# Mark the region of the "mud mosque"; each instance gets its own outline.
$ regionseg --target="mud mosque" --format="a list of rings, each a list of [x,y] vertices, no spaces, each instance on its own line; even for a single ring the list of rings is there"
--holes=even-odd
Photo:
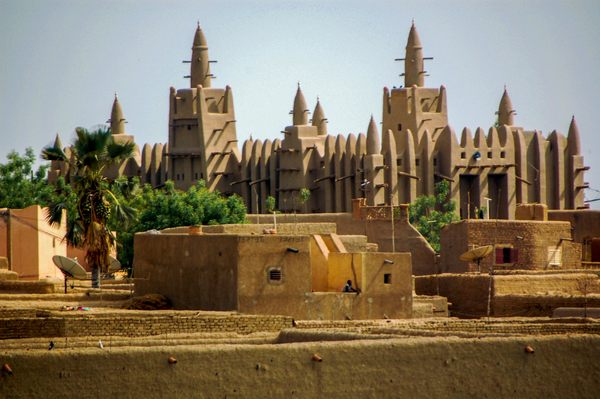
[[[318,98],[310,119],[306,100],[299,85],[294,99],[291,125],[284,128],[282,139],[246,140],[239,147],[232,87],[214,88],[206,38],[199,25],[195,32],[190,63],[190,88],[169,89],[169,143],[145,144],[135,157],[110,171],[111,176],[139,176],[142,182],[157,187],[170,178],[178,188],[185,189],[203,179],[209,188],[227,194],[238,194],[244,199],[250,213],[265,213],[267,196],[274,196],[279,210],[317,213],[352,212],[352,199],[364,197],[370,206],[410,203],[420,195],[433,193],[435,184],[443,179],[450,183],[451,197],[459,206],[461,218],[473,217],[477,209],[487,208],[489,218],[513,219],[517,203],[544,203],[551,209],[584,209],[584,173],[589,168],[584,165],[577,125],[573,117],[566,137],[555,129],[546,138],[539,130],[528,130],[515,124],[515,112],[506,88],[500,100],[497,123],[487,130],[478,127],[473,134],[467,127],[462,130],[460,142],[448,121],[446,88],[426,88],[423,48],[414,22],[408,36],[404,60],[404,87],[383,88],[381,136],[374,118],[370,119],[366,134],[328,135],[328,120]],[[120,103],[115,96],[110,121],[112,132],[118,141],[135,140],[125,130],[125,121]],[[65,165],[54,162],[49,173],[50,182],[68,173]],[[301,204],[298,197],[304,187],[312,192],[306,204]]]

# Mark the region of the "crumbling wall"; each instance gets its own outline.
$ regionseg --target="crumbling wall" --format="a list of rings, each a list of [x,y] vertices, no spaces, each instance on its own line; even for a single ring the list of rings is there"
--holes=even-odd
[[[171,334],[207,332],[233,332],[244,334],[266,331],[277,331],[291,326],[293,320],[289,317],[281,316],[259,315],[175,316],[170,314],[153,316],[145,314],[140,316],[120,315],[99,317],[94,315],[73,317],[17,317],[0,319],[0,339],[28,338],[33,337],[102,337],[115,336],[132,337]]]
[[[0,396],[15,398],[77,397],[82,399],[131,396],[147,398],[194,397],[348,398],[353,397],[376,398],[430,398],[434,397],[455,398],[475,397],[496,398],[597,398],[600,373],[597,361],[600,357],[600,340],[599,336],[563,336],[464,339],[456,338],[414,338],[256,345],[210,345],[128,348],[39,351],[14,350],[2,353],[2,362],[10,364],[14,375],[5,377],[0,385]],[[526,353],[524,349],[529,344],[536,353]],[[172,365],[166,360],[172,355],[178,362]],[[322,361],[314,361],[316,353]]]

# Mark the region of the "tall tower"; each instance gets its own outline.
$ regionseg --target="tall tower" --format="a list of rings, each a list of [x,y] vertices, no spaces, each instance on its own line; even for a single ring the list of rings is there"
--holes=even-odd
[[[405,71],[402,75],[405,81],[405,87],[394,88],[390,91],[386,86],[383,96],[383,133],[390,129],[394,134],[396,143],[400,143],[400,135],[408,131],[413,135],[414,144],[418,146],[425,130],[428,130],[434,139],[438,136],[448,123],[446,99],[446,92],[444,86],[438,88],[425,88],[425,77],[427,73],[424,69],[424,61],[433,59],[431,57],[423,57],[423,48],[416,27],[413,21],[407,40],[405,57],[397,59],[397,61],[404,61]]]
[[[121,106],[116,93],[112,106],[111,111],[111,118],[106,122],[110,123],[111,131],[113,136],[113,140],[117,143],[134,142],[134,136],[126,134],[125,128],[126,120],[123,115],[122,107]]]
[[[173,180],[177,188],[186,189],[203,179],[209,189],[226,193],[231,190],[229,182],[237,171],[239,156],[237,145],[236,122],[231,87],[219,88],[211,88],[211,81],[214,76],[210,73],[207,41],[199,25],[194,34],[190,75],[190,88],[180,89],[170,88],[169,135],[169,179]]]
[[[322,156],[327,135],[323,133],[324,121],[324,113],[320,105],[316,107],[312,125],[308,121],[309,110],[304,95],[298,83],[292,113],[292,125],[286,127],[284,132],[285,136],[282,142],[279,152],[279,175],[278,208],[283,211],[302,211],[299,199],[300,190],[305,188],[312,191],[315,185],[314,181],[317,177],[318,163]],[[309,212],[317,207],[317,195],[311,195],[306,208]]]
[[[498,125],[501,126],[505,125],[512,126],[514,125],[514,116],[516,113],[513,108],[511,100],[505,85],[504,91],[499,104],[499,108],[497,113],[498,117]]]
[[[404,61],[405,65],[405,71],[404,75],[405,79],[404,87],[411,87],[415,85],[419,87],[424,87],[424,80],[425,72],[424,67],[423,48],[417,31],[413,20],[413,22],[410,29],[406,47],[406,53]]]

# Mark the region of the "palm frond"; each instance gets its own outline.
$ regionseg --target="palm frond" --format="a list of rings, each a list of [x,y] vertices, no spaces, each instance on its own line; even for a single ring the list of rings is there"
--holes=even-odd
[[[61,161],[68,162],[68,158],[62,148],[58,147],[51,146],[47,146],[42,149],[41,157],[45,160],[54,161]]]
[[[133,154],[135,149],[135,145],[133,142],[117,143],[111,141],[107,146],[108,161],[113,162],[119,162],[125,159],[130,158]]]
[[[67,203],[62,200],[61,202],[53,203],[49,205],[46,209],[46,220],[51,226],[56,227],[61,225],[62,221],[63,211],[66,212],[68,211]]]

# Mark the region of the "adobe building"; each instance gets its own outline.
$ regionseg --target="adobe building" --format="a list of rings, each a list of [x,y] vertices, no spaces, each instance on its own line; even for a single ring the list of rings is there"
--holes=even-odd
[[[176,308],[229,311],[252,314],[274,314],[291,316],[297,319],[361,319],[410,318],[412,314],[412,290],[411,257],[409,253],[391,253],[369,252],[365,245],[360,252],[347,252],[344,243],[345,239],[335,233],[335,224],[278,225],[278,234],[262,234],[265,225],[237,225],[203,226],[201,234],[190,233],[186,227],[136,234],[134,247],[135,253],[134,265],[136,294],[159,293],[168,297]],[[342,289],[347,280],[351,280],[359,292],[344,293]]]
[[[482,272],[488,272],[493,265],[493,270],[552,270],[579,269],[581,265],[581,244],[573,242],[570,223],[557,221],[499,220],[466,219],[459,222],[447,225],[441,230],[440,273],[451,273],[478,272],[478,265],[474,262],[464,262],[459,259],[460,255],[476,247],[491,245],[495,248],[493,253],[482,260],[480,265]]]
[[[515,119],[515,111],[506,88],[501,97],[496,125],[486,130],[477,127],[474,134],[467,128],[462,129],[460,142],[448,121],[447,91],[444,86],[432,88],[426,86],[424,62],[431,58],[424,56],[423,46],[413,22],[408,37],[404,61],[404,86],[383,89],[382,132],[378,130],[375,119],[371,117],[366,133],[333,136],[328,133],[328,121],[322,103],[317,99],[311,119],[309,106],[299,86],[294,97],[291,124],[282,130],[283,139],[247,140],[239,145],[232,87],[215,88],[206,38],[199,25],[194,35],[190,65],[190,87],[169,90],[169,123],[168,144],[144,144],[140,156],[113,171],[116,175],[139,176],[144,183],[160,187],[168,178],[174,181],[177,188],[185,189],[203,179],[209,188],[227,194],[238,194],[244,199],[251,213],[266,213],[266,197],[274,196],[278,210],[313,213],[352,212],[352,199],[365,197],[369,206],[410,203],[423,194],[434,194],[434,184],[444,179],[450,183],[450,196],[458,205],[458,211],[463,218],[474,217],[476,209],[487,208],[491,218],[513,219],[518,203],[544,203],[551,209],[584,209],[584,173],[589,168],[584,165],[576,120],[572,118],[566,137],[554,130],[546,138],[540,131],[519,126]],[[123,113],[116,98],[110,120],[115,138],[133,140],[133,136],[125,134]],[[64,166],[53,162],[49,175],[50,181],[67,174]],[[309,189],[312,194],[305,205],[298,198],[301,189]]]
[[[46,222],[45,210],[37,205],[34,205],[23,209],[4,209],[0,210],[3,215],[0,219],[0,257],[7,257],[9,270],[17,273],[19,278],[23,280],[37,280],[42,279],[63,280],[63,274],[54,264],[51,258],[55,255],[67,256],[67,245],[63,239],[66,232],[66,215],[64,215],[60,226],[51,226]]]

